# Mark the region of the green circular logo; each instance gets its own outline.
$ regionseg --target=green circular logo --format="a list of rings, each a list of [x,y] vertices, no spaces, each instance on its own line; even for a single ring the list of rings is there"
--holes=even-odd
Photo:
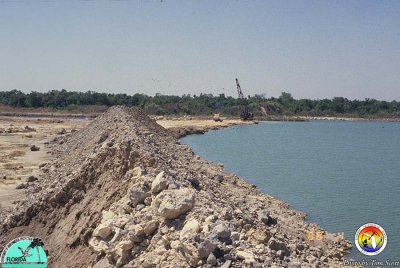
[[[47,268],[47,257],[45,252],[43,248],[44,242],[40,239],[27,236],[23,236],[15,239],[8,243],[1,254],[1,268]]]

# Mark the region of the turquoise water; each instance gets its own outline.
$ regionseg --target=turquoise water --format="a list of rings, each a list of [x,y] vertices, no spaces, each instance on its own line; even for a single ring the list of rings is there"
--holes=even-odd
[[[353,243],[353,248],[349,257],[358,260],[382,259],[400,260],[400,123],[371,122],[312,121],[310,122],[266,122],[251,126],[243,126],[208,132],[203,135],[193,135],[183,138],[181,142],[189,145],[198,154],[208,160],[224,164],[227,171],[235,173],[251,183],[255,184],[264,192],[288,202],[293,208],[308,213],[308,221],[317,223],[330,232],[344,232],[346,238]],[[388,236],[387,245],[383,252],[373,257],[363,255],[354,247],[354,235],[359,227],[370,222],[382,225]]]

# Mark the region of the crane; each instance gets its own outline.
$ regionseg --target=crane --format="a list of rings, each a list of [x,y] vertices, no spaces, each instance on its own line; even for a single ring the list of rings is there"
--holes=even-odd
[[[240,114],[241,119],[245,121],[248,120],[253,120],[253,115],[249,110],[247,103],[247,99],[244,96],[239,83],[238,79],[236,77],[236,83],[239,99],[241,103],[241,109],[242,107],[241,116]]]

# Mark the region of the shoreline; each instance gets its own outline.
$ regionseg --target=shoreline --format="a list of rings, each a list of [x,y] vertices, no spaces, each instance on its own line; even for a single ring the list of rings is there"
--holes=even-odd
[[[156,120],[157,123],[163,127],[169,130],[175,137],[179,139],[186,136],[196,134],[203,134],[211,130],[216,130],[230,127],[240,125],[251,125],[258,124],[258,121],[243,121],[239,119],[225,119],[221,122],[216,122],[212,119],[200,119],[196,118],[192,119],[179,118],[175,120],[167,119]]]
[[[10,117],[43,118],[64,118],[93,119],[103,114],[107,110],[106,107],[94,107],[92,110],[88,109],[88,111],[73,112],[65,110],[57,110],[42,108],[32,108],[28,109],[4,107],[0,106],[0,117]],[[324,115],[298,115],[292,114],[288,115],[278,114],[272,114],[265,116],[255,116],[256,121],[300,121],[323,120],[355,121],[377,121],[400,122],[400,115],[392,115],[380,116],[374,115],[364,116],[360,116],[352,114]],[[173,121],[180,120],[213,120],[213,115],[149,115],[152,119],[159,120]],[[240,118],[236,116],[222,116],[222,119],[227,120],[240,120]]]

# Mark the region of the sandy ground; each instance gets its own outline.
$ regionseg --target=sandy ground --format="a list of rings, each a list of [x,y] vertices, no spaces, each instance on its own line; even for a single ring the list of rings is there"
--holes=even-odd
[[[62,134],[58,134],[64,128],[66,133],[70,133],[74,129],[78,129],[86,125],[90,121],[83,119],[64,119],[21,117],[0,117],[0,205],[4,207],[8,206],[20,197],[20,191],[16,190],[16,186],[26,181],[29,176],[35,176],[40,164],[48,161],[51,157],[47,149],[45,144],[57,136]],[[31,145],[35,145],[39,147],[40,151],[31,151]]]
[[[168,129],[172,128],[193,127],[201,129],[205,129],[218,128],[226,127],[234,125],[248,124],[250,122],[246,122],[239,119],[226,119],[221,122],[217,122],[211,119],[164,119],[160,120],[157,120],[157,123],[164,127]]]

